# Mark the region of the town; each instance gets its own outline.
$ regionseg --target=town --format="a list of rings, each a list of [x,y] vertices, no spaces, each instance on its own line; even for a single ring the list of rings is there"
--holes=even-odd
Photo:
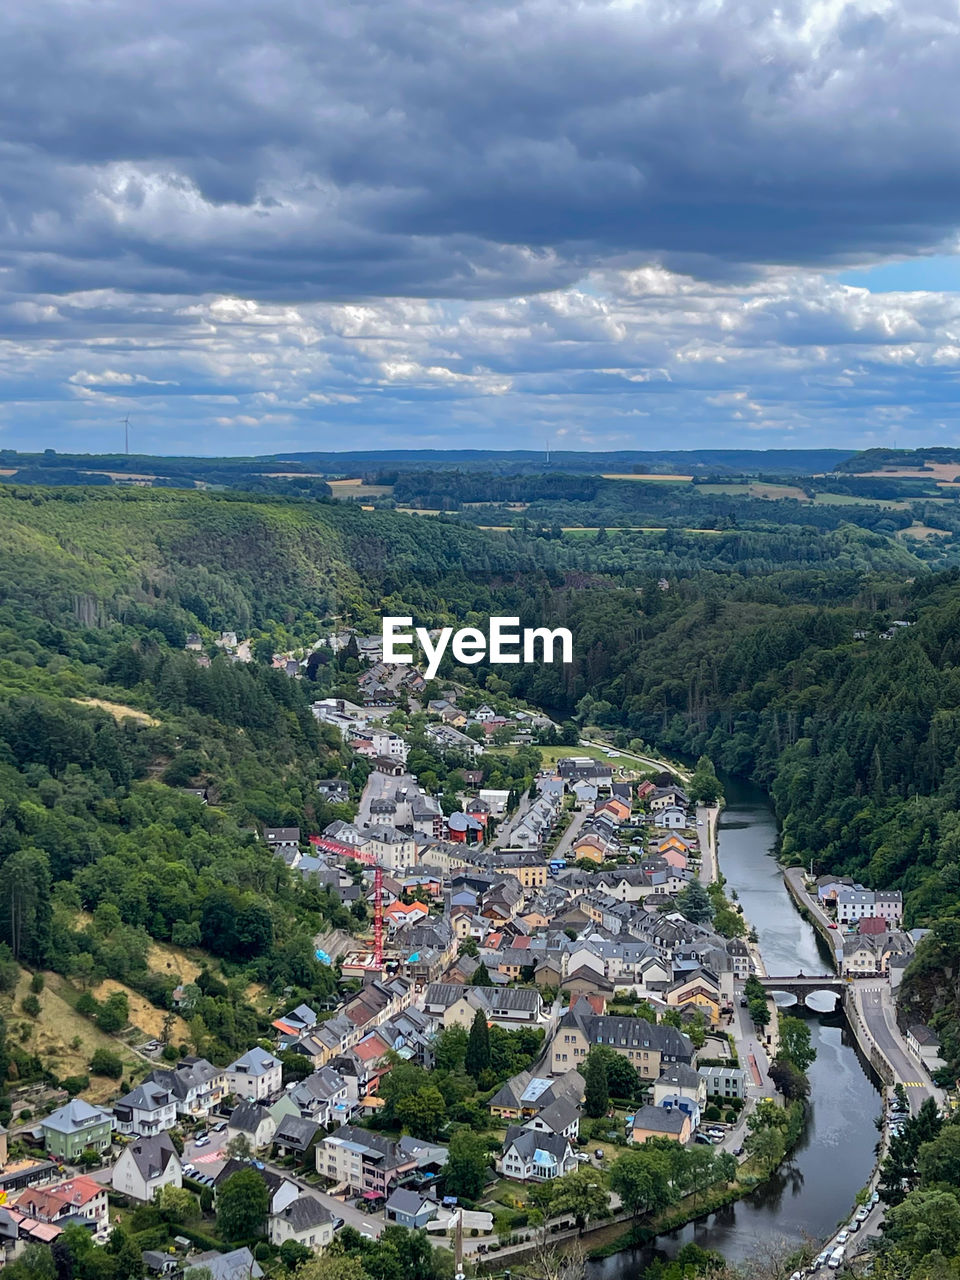
[[[430,698],[426,676],[411,663],[385,664],[376,636],[330,638],[357,653],[356,701],[330,696],[313,703],[315,719],[336,731],[350,759],[362,763],[362,788],[346,774],[318,780],[318,796],[351,812],[305,838],[298,827],[264,826],[259,834],[272,856],[343,909],[315,941],[317,958],[337,972],[337,998],[281,1008],[270,1035],[222,1066],[153,1041],[143,1044],[144,1077],[105,1105],[76,1094],[36,1116],[24,1111],[0,1140],[0,1228],[7,1260],[79,1223],[102,1244],[119,1216],[155,1229],[142,1263],[152,1275],[206,1270],[217,1280],[257,1277],[274,1254],[290,1265],[324,1249],[345,1226],[374,1241],[388,1227],[420,1228],[463,1261],[522,1253],[548,1225],[559,1240],[589,1224],[626,1223],[682,1200],[689,1218],[701,1197],[755,1185],[783,1158],[785,1117],[801,1096],[803,1024],[773,998],[837,988],[884,1080],[943,1101],[929,1077],[941,1064],[936,1033],[923,1025],[898,1038],[883,1010],[923,931],[903,931],[901,893],[870,890],[848,878],[789,871],[787,884],[836,952],[836,977],[768,974],[750,923],[725,891],[716,838],[720,800],[715,778],[586,739],[540,752],[537,744],[559,741],[561,728],[539,711],[453,684]],[[643,1190],[637,1171],[668,1144],[685,1154],[660,1199]],[[880,1222],[877,1194],[850,1223],[853,1232]],[[512,777],[491,777],[490,751],[518,764]],[[275,666],[299,679],[303,659],[278,654]],[[241,662],[250,658],[230,633],[221,644]],[[845,1256],[842,1242],[819,1259],[833,1268]],[[895,1102],[889,1139],[910,1113]],[[182,985],[175,999],[187,1009],[190,990]]]

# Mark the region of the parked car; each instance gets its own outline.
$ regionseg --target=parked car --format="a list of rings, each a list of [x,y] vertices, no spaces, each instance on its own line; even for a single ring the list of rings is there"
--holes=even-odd
[[[194,1140],[194,1146],[199,1148],[210,1144],[211,1140],[208,1134],[205,1133],[197,1136]]]
[[[838,1246],[845,1244],[849,1237],[849,1232],[845,1229],[839,1232],[836,1238]]]
[[[334,1217],[332,1225],[334,1230],[340,1229],[344,1224],[344,1219],[341,1217]]]
[[[844,1260],[844,1250],[838,1247],[831,1255],[827,1264],[830,1269],[837,1270],[842,1264]]]
[[[871,1206],[875,1206],[879,1203],[880,1197],[878,1191],[874,1191],[872,1194],[869,1202]]]
[[[212,1125],[210,1131],[215,1133],[224,1131],[227,1127],[227,1121],[225,1120]]]
[[[594,1153],[597,1160],[602,1160],[604,1157],[604,1151],[600,1148],[596,1148]]]
[[[860,1231],[861,1226],[860,1220],[855,1219],[849,1223],[849,1230],[851,1233]]]
[[[733,1154],[738,1157],[744,1153],[744,1147],[741,1145],[733,1149]]]
[[[576,1158],[577,1162],[582,1163],[589,1163],[590,1159],[589,1154],[582,1152],[576,1154]]]
[[[862,1223],[866,1220],[869,1215],[870,1211],[867,1206],[863,1206],[857,1211],[856,1220]]]
[[[828,922],[828,929],[836,930],[838,926],[835,922]],[[833,1265],[832,1260],[831,1261],[831,1265]]]

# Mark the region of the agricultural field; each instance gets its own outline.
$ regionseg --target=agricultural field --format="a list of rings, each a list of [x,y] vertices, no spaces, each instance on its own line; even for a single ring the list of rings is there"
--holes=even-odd
[[[770,500],[793,499],[806,502],[810,501],[803,489],[796,485],[778,484],[759,482],[751,482],[744,484],[729,483],[705,484],[698,486],[698,492],[712,495],[741,496]]]
[[[359,477],[327,481],[331,489],[334,498],[340,500],[373,498],[390,496],[394,490],[392,485],[364,485]]]
[[[865,505],[879,507],[894,510],[906,510],[910,508],[912,501],[905,500],[883,499],[845,494],[820,492],[816,494],[814,500],[815,505],[854,506]]]
[[[602,479],[618,481],[641,481],[672,482],[677,483],[692,482],[693,474],[671,474],[649,473],[636,474],[630,473],[602,473]]]

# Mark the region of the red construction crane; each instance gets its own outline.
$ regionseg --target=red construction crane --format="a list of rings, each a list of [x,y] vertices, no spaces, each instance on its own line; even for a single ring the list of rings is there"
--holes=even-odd
[[[362,852],[354,847],[331,839],[317,836],[309,836],[310,843],[323,851],[347,857],[374,868],[374,889],[375,893],[374,914],[374,956],[377,967],[383,969],[383,909],[382,892],[383,868],[374,855]]]

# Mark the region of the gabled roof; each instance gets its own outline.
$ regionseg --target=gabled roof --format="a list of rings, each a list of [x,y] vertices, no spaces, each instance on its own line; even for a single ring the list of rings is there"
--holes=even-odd
[[[289,1204],[278,1214],[273,1215],[274,1221],[285,1221],[298,1233],[333,1222],[333,1216],[319,1200],[306,1192]]]
[[[562,1163],[570,1148],[569,1140],[565,1136],[511,1126],[507,1130],[503,1151],[506,1155],[512,1148],[525,1163],[533,1160],[536,1152],[542,1151],[553,1157],[558,1164]]]
[[[172,1160],[180,1160],[168,1134],[164,1132],[154,1137],[141,1138],[126,1148],[135,1163],[139,1172],[147,1183],[163,1175]]]
[[[538,1115],[527,1122],[528,1126],[532,1124],[534,1119],[545,1126],[554,1133],[561,1134],[580,1117],[580,1106],[571,1098],[562,1096],[557,1098],[541,1111]]]
[[[405,1214],[414,1217],[420,1213],[424,1206],[431,1208],[435,1207],[419,1193],[399,1188],[393,1191],[386,1203],[386,1210]]]
[[[254,1102],[241,1102],[232,1112],[228,1123],[230,1128],[248,1133],[255,1133],[259,1126],[269,1115],[269,1111],[258,1103]]]
[[[225,1253],[213,1251],[201,1254],[196,1258],[194,1266],[188,1266],[185,1271],[186,1280],[190,1280],[191,1270],[208,1270],[212,1280],[261,1280],[264,1274],[260,1265],[254,1258],[249,1248],[244,1247]]]
[[[292,1115],[286,1115],[281,1119],[274,1136],[274,1142],[293,1147],[301,1151],[306,1151],[320,1129],[320,1125],[313,1121]]]

